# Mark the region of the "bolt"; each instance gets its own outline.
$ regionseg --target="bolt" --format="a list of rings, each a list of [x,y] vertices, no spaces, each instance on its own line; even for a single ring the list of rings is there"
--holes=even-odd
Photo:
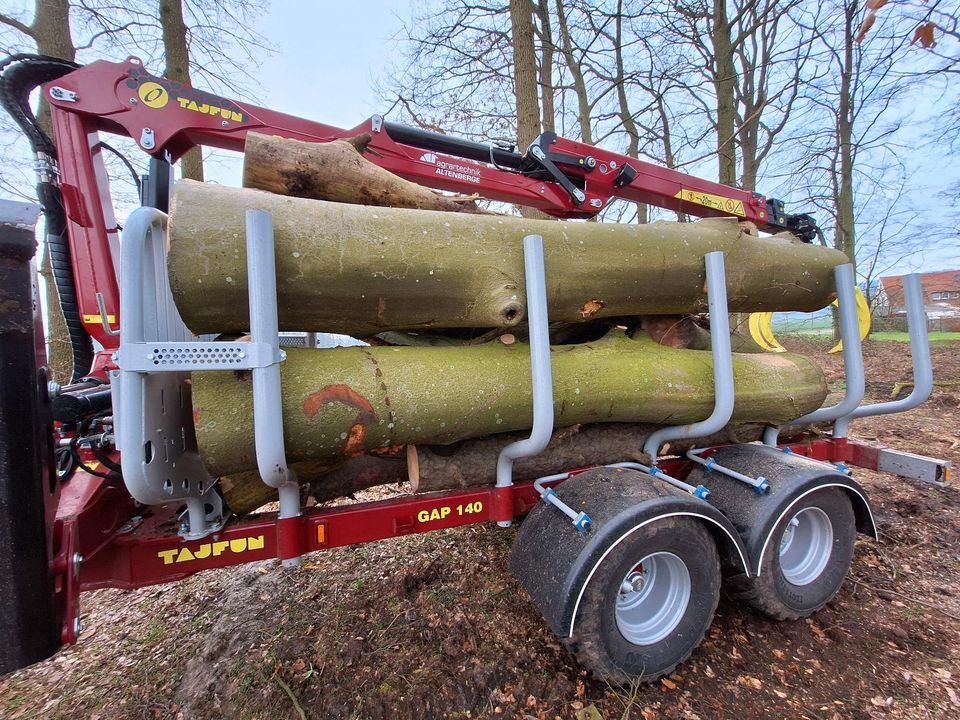
[[[83,561],[83,557],[80,553],[76,552],[72,556],[73,571],[74,575],[79,576],[80,567]]]
[[[61,385],[53,379],[48,382],[48,395],[52,400],[59,395],[61,390]]]
[[[130,105],[134,105],[138,104],[137,98],[131,97],[129,101]]]
[[[224,120],[221,123],[222,127],[227,128],[229,125],[228,121]]]
[[[589,155],[585,160],[585,164],[587,168],[593,169],[598,164],[595,158]]]

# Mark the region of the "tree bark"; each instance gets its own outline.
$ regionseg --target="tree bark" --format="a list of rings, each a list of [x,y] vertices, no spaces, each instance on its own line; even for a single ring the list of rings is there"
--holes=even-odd
[[[712,70],[717,107],[716,121],[718,168],[718,182],[732,186],[737,185],[735,136],[736,120],[736,107],[735,90],[737,77],[734,61],[734,48],[731,38],[731,28],[727,13],[726,0],[713,0],[712,37],[714,66]]]
[[[404,179],[368,161],[361,153],[371,138],[366,133],[356,138],[325,143],[312,143],[252,132],[247,134],[244,150],[243,186],[289,196],[355,204],[456,212],[479,212],[475,203],[440,195],[427,188]]]
[[[549,4],[549,0],[536,0],[535,11],[540,21],[540,30],[539,34],[541,50],[539,68],[539,80],[542,110],[542,126],[544,131],[555,132],[555,102],[554,98],[555,90],[553,78],[554,52],[555,48],[552,30]]]
[[[520,152],[525,152],[527,148],[541,132],[541,123],[533,17],[534,8],[531,0],[510,0],[509,7],[513,53],[513,79],[517,128],[517,144]],[[538,209],[524,206],[518,206],[521,216],[529,218],[543,218],[547,216]]]
[[[643,453],[643,445],[648,436],[662,426],[643,424],[610,423],[605,424],[577,425],[557,430],[543,452],[533,457],[519,459],[512,464],[514,481],[530,480],[570,469],[628,461],[650,464],[651,459]],[[527,436],[521,433],[509,433],[468,440],[448,446],[407,446],[407,471],[414,493],[492,485],[496,480],[496,464],[500,451],[508,444]],[[662,449],[662,453],[679,454],[695,447],[720,444],[752,442],[761,439],[765,425],[745,424],[725,428],[720,432],[705,438],[673,441]]]
[[[534,40],[533,11],[531,0],[510,0],[509,7],[512,34],[514,86],[517,122],[517,140],[520,150],[524,151],[541,132],[536,56]]]
[[[526,433],[499,433],[446,446],[432,445],[410,445],[385,455],[365,455],[349,459],[302,461],[291,465],[300,485],[304,502],[311,497],[319,503],[350,496],[372,487],[409,482],[413,494],[493,485],[496,478],[495,466],[500,450],[509,443],[524,438]],[[519,483],[569,469],[627,461],[650,462],[641,450],[645,439],[659,426],[611,423],[573,426],[555,431],[547,448],[536,457],[519,459],[513,464],[513,478]],[[232,512],[242,516],[278,499],[276,490],[262,483],[257,470],[221,477],[221,488]],[[728,427],[718,433],[703,439],[676,441],[664,446],[663,452],[676,455],[699,445],[752,442],[760,439],[765,425],[746,424]]]
[[[399,347],[359,347],[317,351],[290,349],[281,367],[282,397],[286,448],[290,461],[352,456],[409,444],[444,444],[498,432],[528,429],[531,424],[531,386],[528,347],[519,343],[507,345],[498,342],[482,346],[447,348]],[[599,422],[677,424],[698,421],[710,414],[713,402],[712,360],[709,352],[665,347],[648,338],[633,340],[616,330],[597,342],[552,348],[556,427]],[[818,408],[827,394],[824,376],[816,364],[803,356],[784,354],[734,354],[734,369],[737,403],[731,423],[783,423]],[[199,449],[212,474],[220,477],[255,467],[250,373],[197,372],[193,373],[193,405]]]
[[[184,18],[182,0],[159,0],[159,13],[165,57],[165,77],[191,86],[191,77],[188,38],[188,29]],[[203,182],[204,177],[201,147],[191,148],[180,160],[182,177]]]
[[[578,118],[582,143],[594,144],[591,121],[592,109],[583,73],[575,56],[566,10],[563,0],[556,0],[556,10],[565,62],[573,80],[574,91],[577,99]]]
[[[350,459],[318,460],[293,463],[290,467],[294,472],[300,485],[303,501],[312,496],[318,503],[350,496],[367,488],[384,485],[405,482],[407,478],[406,453],[402,451],[392,455],[365,455]],[[277,491],[263,483],[257,470],[252,470],[221,478],[221,487],[230,510],[237,515],[247,514],[267,503],[277,501]]]
[[[172,204],[168,266],[174,298],[185,322],[194,333],[245,332],[248,324],[244,210],[252,207],[272,212],[276,246],[280,326],[282,330],[341,332],[361,337],[388,330],[444,328],[491,328],[516,326],[524,318],[523,236],[534,233],[544,236],[550,319],[554,322],[579,322],[639,315],[706,311],[704,255],[713,250],[725,251],[730,311],[811,311],[825,306],[833,299],[833,266],[846,261],[843,253],[779,236],[764,239],[742,235],[736,219],[711,219],[692,224],[660,222],[646,225],[576,224],[505,217],[360,206],[284,197],[269,193],[182,181],[176,185]]]
[[[615,59],[615,70],[614,81],[618,103],[618,113],[621,124],[629,139],[626,153],[630,158],[639,158],[640,133],[632,113],[627,94],[625,65],[622,46],[623,26],[622,0],[618,0],[614,21],[615,30],[613,47]],[[646,204],[637,202],[637,222],[642,223],[648,222],[648,208]]]

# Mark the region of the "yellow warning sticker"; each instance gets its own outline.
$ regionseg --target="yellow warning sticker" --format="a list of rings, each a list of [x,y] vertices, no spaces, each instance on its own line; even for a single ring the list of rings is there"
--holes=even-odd
[[[82,319],[85,324],[93,324],[98,326],[101,325],[101,315],[85,314]],[[107,316],[107,322],[110,324],[114,324],[116,321],[116,316],[111,314]]]
[[[702,192],[684,189],[679,191],[674,197],[687,202],[691,202],[697,204],[734,215],[745,217],[744,205],[742,201]]]

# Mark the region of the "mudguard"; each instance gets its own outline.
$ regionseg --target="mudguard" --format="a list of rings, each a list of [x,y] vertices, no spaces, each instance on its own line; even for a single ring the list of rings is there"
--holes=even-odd
[[[528,592],[554,632],[560,637],[572,636],[581,597],[594,572],[611,549],[639,528],[666,518],[689,517],[702,522],[714,536],[722,560],[740,572],[749,572],[746,549],[733,525],[717,509],[681,490],[636,470],[597,468],[568,479],[556,489],[558,496],[575,510],[586,512],[594,522],[588,533],[579,533],[565,515],[546,503],[540,503],[529,515],[521,526],[512,551],[511,570]]]
[[[877,538],[877,529],[866,494],[862,487],[849,477],[826,464],[764,445],[744,444],[720,448],[712,456],[716,463],[752,477],[764,476],[771,486],[767,494],[759,495],[749,485],[698,465],[688,476],[687,482],[706,486],[712,492],[708,501],[731,521],[747,548],[751,576],[758,576],[763,557],[768,548],[771,534],[780,520],[797,500],[823,487],[839,487],[847,493],[852,503],[858,531]]]

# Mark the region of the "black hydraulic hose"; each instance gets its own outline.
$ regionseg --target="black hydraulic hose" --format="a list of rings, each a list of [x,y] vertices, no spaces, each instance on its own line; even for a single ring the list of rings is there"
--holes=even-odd
[[[73,365],[71,382],[76,382],[89,372],[94,358],[92,340],[83,325],[78,302],[69,241],[67,234],[67,220],[56,173],[56,149],[54,143],[39,125],[30,106],[30,94],[37,87],[67,74],[80,66],[73,62],[46,56],[27,54],[17,54],[0,61],[0,103],[27,136],[37,157],[37,195],[45,217],[46,246],[61,308],[71,342]]]
[[[433,132],[397,123],[385,121],[384,127],[388,135],[396,142],[426,150],[431,150],[477,161],[493,164],[515,170],[522,168],[523,156],[517,152],[465,139]]]

